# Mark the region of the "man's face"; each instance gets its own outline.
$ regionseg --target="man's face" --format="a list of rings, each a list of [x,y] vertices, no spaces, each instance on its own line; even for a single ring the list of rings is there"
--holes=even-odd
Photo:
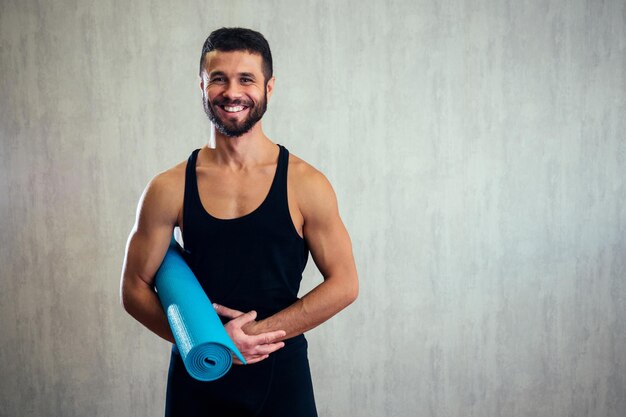
[[[205,112],[218,131],[229,137],[238,137],[246,133],[256,125],[266,111],[268,97],[271,93],[273,86],[273,77],[266,86],[262,69],[262,57],[258,54],[252,54],[245,51],[213,51],[206,54],[204,69],[202,74],[201,85],[203,92],[203,104]]]

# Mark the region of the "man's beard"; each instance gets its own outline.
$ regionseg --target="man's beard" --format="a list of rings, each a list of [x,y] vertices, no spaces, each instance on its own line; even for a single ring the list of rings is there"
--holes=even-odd
[[[250,100],[239,100],[217,99],[210,105],[207,95],[203,95],[202,99],[204,110],[208,118],[214,125],[217,130],[224,135],[230,137],[239,137],[246,133],[261,119],[267,108],[267,94],[264,93],[263,99],[257,104]],[[243,121],[238,121],[222,120],[216,113],[214,108],[218,106],[238,106],[240,105],[248,107],[248,115]]]

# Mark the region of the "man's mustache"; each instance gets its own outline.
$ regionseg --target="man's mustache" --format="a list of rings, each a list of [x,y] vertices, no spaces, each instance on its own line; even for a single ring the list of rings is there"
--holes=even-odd
[[[251,101],[247,100],[243,100],[237,99],[238,100],[221,99],[217,99],[213,101],[213,105],[222,106],[240,106],[253,107],[254,103]]]

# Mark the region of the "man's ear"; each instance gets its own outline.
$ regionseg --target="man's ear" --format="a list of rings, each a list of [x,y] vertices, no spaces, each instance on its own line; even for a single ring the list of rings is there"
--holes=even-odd
[[[273,75],[272,78],[267,82],[266,87],[266,94],[269,100],[270,96],[271,97],[273,90],[275,81],[275,77]]]

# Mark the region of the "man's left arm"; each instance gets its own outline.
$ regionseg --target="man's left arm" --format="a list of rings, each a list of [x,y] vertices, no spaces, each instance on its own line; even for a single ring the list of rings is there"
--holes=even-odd
[[[305,177],[299,186],[298,207],[304,219],[303,234],[315,263],[323,277],[324,281],[289,307],[263,320],[249,323],[243,330],[251,335],[278,330],[286,331],[285,339],[299,335],[323,323],[353,302],[358,294],[358,278],[350,238],[339,214],[336,196],[328,180],[319,172],[315,170]],[[242,314],[241,312],[217,305],[216,310],[219,315],[234,318]]]

